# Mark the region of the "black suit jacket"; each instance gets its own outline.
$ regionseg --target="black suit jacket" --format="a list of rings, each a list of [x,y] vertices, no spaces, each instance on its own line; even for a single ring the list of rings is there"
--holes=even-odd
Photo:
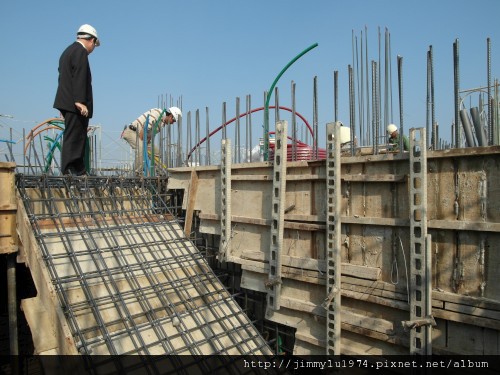
[[[91,71],[89,64],[87,51],[83,45],[76,41],[67,47],[60,57],[59,62],[59,74],[58,87],[53,107],[63,112],[64,111],[79,113],[74,103],[79,102],[86,105],[88,109],[88,118],[91,118],[93,114],[93,100]]]

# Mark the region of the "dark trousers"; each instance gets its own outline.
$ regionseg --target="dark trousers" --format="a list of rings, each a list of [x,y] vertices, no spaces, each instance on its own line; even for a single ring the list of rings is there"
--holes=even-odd
[[[85,146],[87,138],[87,130],[89,122],[88,118],[72,112],[63,112],[65,126],[61,154],[61,171],[63,175],[66,174],[81,175],[86,173],[84,158],[85,154]]]

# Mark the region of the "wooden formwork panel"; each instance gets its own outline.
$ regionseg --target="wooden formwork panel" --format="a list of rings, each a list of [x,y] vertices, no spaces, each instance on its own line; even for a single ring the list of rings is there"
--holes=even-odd
[[[18,240],[16,230],[16,217],[17,203],[15,195],[15,163],[7,162],[0,162],[0,245],[0,254],[4,254],[13,253],[18,251]]]
[[[500,290],[495,286],[499,276],[500,232],[500,146],[454,150],[432,151],[427,152],[427,227],[432,239],[432,308],[438,325],[434,329],[433,349],[435,353],[500,354],[497,343],[500,339]],[[410,262],[409,159],[406,154],[384,154],[341,158],[342,285],[342,303],[353,316],[363,315],[372,318],[372,328],[353,318],[342,318],[342,327],[347,346],[359,341],[357,353],[364,353],[364,345],[373,347],[374,353],[399,354],[408,352],[409,333],[402,331],[402,320],[409,320],[408,283]],[[326,297],[325,282],[325,253],[326,186],[324,161],[288,162],[286,179],[283,250],[281,254],[283,279],[281,300],[286,311],[270,312],[268,318],[280,323],[292,322],[294,314],[312,327],[303,328],[320,333],[313,336],[297,332],[296,352],[324,354],[325,322],[317,317],[324,315],[321,305]],[[241,264],[243,271],[242,284],[244,288],[266,292],[268,268],[271,218],[272,168],[264,163],[257,163],[241,167],[233,164],[232,178],[232,225],[231,242],[227,253],[229,261]],[[197,199],[192,208],[201,220],[200,232],[219,235],[219,203],[217,199],[218,174],[214,167],[199,167],[197,173],[199,178]],[[473,347],[472,340],[465,346],[449,341],[459,334],[459,325],[466,325],[473,334],[474,340],[484,342]],[[171,171],[169,189],[184,189],[186,170],[179,168]],[[387,321],[393,328],[384,333],[376,327],[385,327]],[[205,199],[205,190],[211,199]]]

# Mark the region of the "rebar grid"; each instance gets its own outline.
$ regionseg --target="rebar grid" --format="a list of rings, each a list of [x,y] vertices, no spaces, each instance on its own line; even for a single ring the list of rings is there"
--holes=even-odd
[[[211,269],[202,255],[185,235],[168,206],[175,203],[175,196],[166,192],[167,178],[130,178],[26,176],[18,174],[16,182],[44,262],[77,347],[81,354],[141,354],[179,354],[202,355],[212,354],[251,355],[273,354],[268,345]]]

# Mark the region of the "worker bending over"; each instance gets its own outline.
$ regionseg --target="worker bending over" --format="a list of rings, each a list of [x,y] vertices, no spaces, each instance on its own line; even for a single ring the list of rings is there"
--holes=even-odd
[[[398,151],[400,146],[400,137],[398,129],[395,124],[389,124],[387,127],[387,132],[389,137],[388,142],[388,143],[393,145],[392,148],[393,151]],[[403,134],[403,143],[404,151],[408,151],[409,149],[409,139],[405,136]]]
[[[176,107],[170,107],[170,108],[163,110],[159,108],[154,108],[144,113],[131,123],[125,126],[121,136],[130,146],[135,151],[134,172],[137,175],[142,175],[144,171],[144,134],[146,133],[147,140],[145,140],[150,154],[152,150],[151,146],[153,134],[157,134],[165,125],[171,125],[179,120],[182,115],[182,113],[180,109]],[[146,122],[148,127],[145,129]],[[156,128],[154,124],[158,124]],[[159,121],[160,116],[161,116],[161,120]]]

